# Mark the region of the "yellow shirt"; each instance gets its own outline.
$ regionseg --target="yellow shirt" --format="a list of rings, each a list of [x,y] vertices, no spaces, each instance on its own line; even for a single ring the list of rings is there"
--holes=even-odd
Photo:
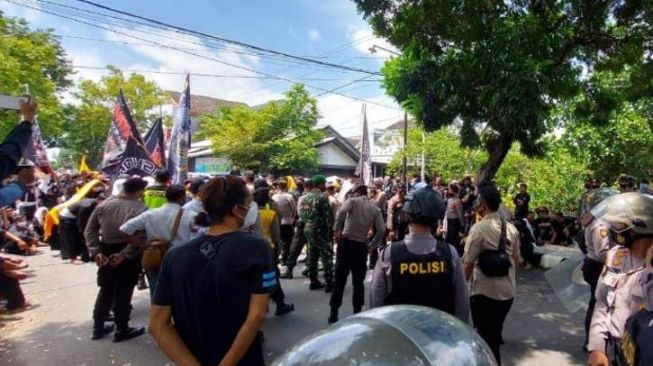
[[[271,248],[274,244],[272,238],[272,225],[276,216],[276,212],[267,206],[259,210],[260,221],[263,237],[269,241]]]

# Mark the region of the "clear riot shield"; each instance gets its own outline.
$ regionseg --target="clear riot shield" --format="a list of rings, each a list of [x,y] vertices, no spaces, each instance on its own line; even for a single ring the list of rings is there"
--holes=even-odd
[[[382,307],[361,313],[342,320],[331,327],[308,337],[279,357],[272,365],[279,366],[301,366],[307,365],[318,366],[371,365],[432,366],[495,366],[496,362],[489,348],[473,329],[449,314],[427,307],[399,305]]]

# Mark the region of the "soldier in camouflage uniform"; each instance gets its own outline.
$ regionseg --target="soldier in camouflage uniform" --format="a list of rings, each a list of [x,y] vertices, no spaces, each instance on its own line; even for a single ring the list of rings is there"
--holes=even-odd
[[[331,240],[334,221],[333,213],[327,195],[324,193],[326,189],[326,179],[319,175],[312,178],[315,189],[304,198],[302,204],[302,220],[305,224],[304,232],[308,247],[308,252],[307,267],[310,280],[310,290],[316,290],[326,287],[326,293],[331,292],[333,287],[333,250]],[[326,285],[318,280],[318,259],[321,258],[324,268],[324,274]]]

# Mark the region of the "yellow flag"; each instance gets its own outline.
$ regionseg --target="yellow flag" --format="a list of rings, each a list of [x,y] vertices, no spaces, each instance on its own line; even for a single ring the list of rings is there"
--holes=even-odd
[[[95,185],[102,184],[99,180],[95,179],[88,182],[80,188],[77,191],[69,200],[56,206],[49,210],[46,216],[44,224],[44,239],[47,240],[50,236],[54,234],[53,230],[54,226],[59,225],[59,214],[63,209],[68,207],[77,202],[81,201],[86,195]]]
[[[79,167],[79,171],[80,175],[82,173],[91,172],[91,170],[87,164],[86,159],[86,155],[84,154],[82,154],[80,163]]]

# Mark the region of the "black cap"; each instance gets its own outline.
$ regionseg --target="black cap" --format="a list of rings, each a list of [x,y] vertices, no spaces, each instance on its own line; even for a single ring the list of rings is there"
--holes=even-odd
[[[403,207],[404,211],[411,215],[429,217],[429,218],[438,219],[442,218],[444,208],[441,195],[435,191],[430,187],[425,187],[408,194],[406,198],[406,202]]]

